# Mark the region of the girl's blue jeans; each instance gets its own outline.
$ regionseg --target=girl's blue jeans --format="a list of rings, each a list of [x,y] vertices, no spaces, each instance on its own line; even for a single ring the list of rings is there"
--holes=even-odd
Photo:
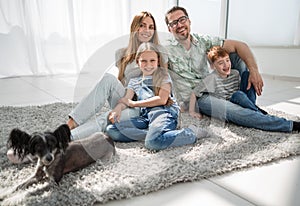
[[[192,130],[188,128],[177,130],[176,129],[178,121],[178,109],[173,107],[161,106],[162,107],[147,108],[142,115],[138,117],[134,117],[129,120],[122,121],[118,123],[112,124],[107,126],[106,132],[113,140],[123,142],[141,141],[145,140],[145,148],[152,150],[160,150],[164,149],[168,147],[173,147],[185,145],[194,143],[196,140],[196,136]]]

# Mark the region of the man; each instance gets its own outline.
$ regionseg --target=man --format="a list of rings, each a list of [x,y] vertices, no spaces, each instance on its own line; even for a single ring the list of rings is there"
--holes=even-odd
[[[175,6],[168,11],[165,16],[165,20],[169,30],[173,35],[174,39],[170,40],[170,44],[167,46],[169,58],[170,69],[170,73],[174,81],[175,91],[178,100],[183,111],[188,111],[189,100],[191,93],[194,88],[209,72],[209,67],[207,63],[207,59],[206,52],[213,46],[222,46],[230,55],[233,69],[238,69],[241,76],[244,71],[249,70],[250,75],[249,76],[247,89],[255,89],[257,95],[261,95],[262,91],[263,83],[262,77],[259,73],[257,64],[251,51],[247,45],[243,42],[205,35],[191,34],[190,31],[191,21],[186,10],[181,7]],[[241,107],[228,101],[208,95],[204,95],[204,97],[198,99],[198,105],[201,113],[224,120],[233,122],[237,121],[241,118],[240,111]]]

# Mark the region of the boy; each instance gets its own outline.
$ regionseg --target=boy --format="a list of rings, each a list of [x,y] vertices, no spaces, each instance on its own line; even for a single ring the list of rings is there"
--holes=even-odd
[[[240,86],[241,78],[237,70],[231,70],[231,62],[228,54],[225,49],[219,46],[213,46],[209,51],[207,55],[209,61],[212,69],[214,69],[214,71],[205,77],[199,85],[195,87],[191,95],[190,99],[189,112],[190,116],[200,119],[202,118],[201,113],[196,113],[195,108],[197,98],[200,98],[204,93],[223,99],[228,100],[243,107],[262,112],[263,114],[267,114],[266,112],[259,108],[255,105],[255,92],[253,89],[247,90],[245,85]],[[247,80],[249,73],[245,71],[241,79]],[[246,80],[241,82],[247,82]]]

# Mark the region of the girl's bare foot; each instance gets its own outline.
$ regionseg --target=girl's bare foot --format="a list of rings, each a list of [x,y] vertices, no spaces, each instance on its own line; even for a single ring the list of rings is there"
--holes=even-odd
[[[71,130],[77,127],[78,126],[77,123],[73,120],[74,119],[70,117],[68,121],[67,122],[68,127],[69,125],[70,130]]]

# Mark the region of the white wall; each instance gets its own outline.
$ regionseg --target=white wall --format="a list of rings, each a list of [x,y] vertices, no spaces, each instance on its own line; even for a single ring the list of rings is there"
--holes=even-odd
[[[227,38],[243,41],[250,46],[258,62],[260,72],[264,74],[291,77],[300,77],[300,63],[299,65],[300,56],[300,0],[229,0],[228,31]],[[222,26],[227,15],[222,15],[226,10],[227,0],[179,0],[179,5],[186,8],[192,21],[191,30],[196,33],[201,33],[221,36],[225,36]]]
[[[300,77],[300,66],[299,62],[300,54],[300,44],[299,40],[300,36],[300,0],[263,0],[253,0],[249,1],[245,0],[229,0],[229,19],[228,38],[240,40],[247,42],[251,47],[258,62],[259,68],[261,73],[271,75],[286,77]]]
[[[296,77],[300,78],[300,47],[260,47],[256,46],[258,47],[251,47],[251,48],[258,63],[260,72],[264,74],[286,77]]]

